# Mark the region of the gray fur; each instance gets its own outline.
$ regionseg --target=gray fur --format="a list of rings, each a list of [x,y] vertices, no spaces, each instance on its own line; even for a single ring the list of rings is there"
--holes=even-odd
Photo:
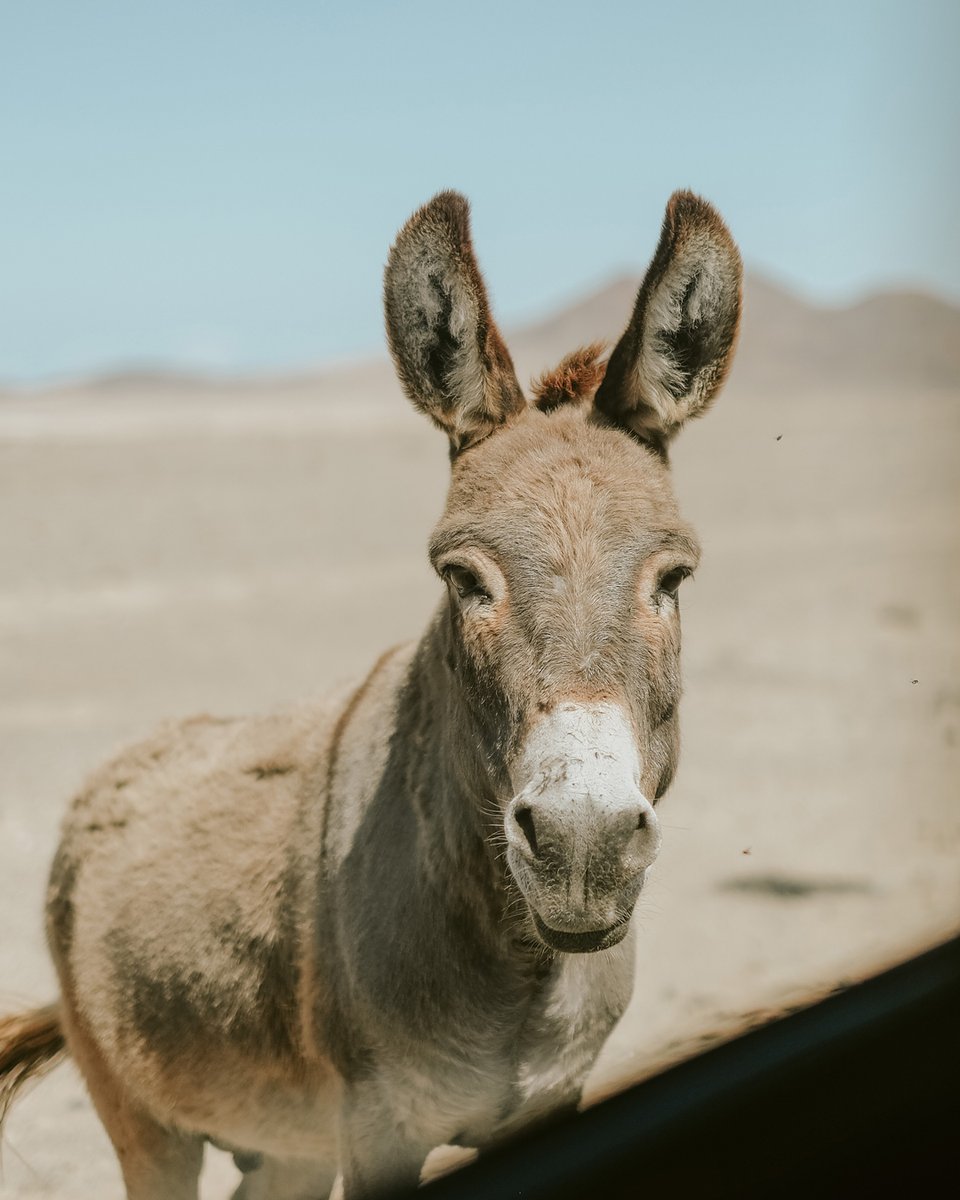
[[[447,433],[454,454],[488,436],[494,429],[521,412],[526,405],[508,351],[490,313],[485,287],[474,255],[469,228],[469,206],[464,197],[454,192],[442,192],[410,218],[391,249],[385,276],[384,295],[388,339],[399,377],[410,400]]]
[[[96,772],[67,815],[50,882],[47,934],[61,983],[60,1025],[119,1155],[130,1200],[195,1200],[201,1148],[207,1138],[235,1151],[247,1171],[236,1200],[319,1197],[340,1169],[345,1200],[361,1200],[388,1184],[414,1183],[428,1150],[447,1141],[483,1147],[537,1117],[577,1103],[585,1077],[630,997],[634,970],[628,917],[660,839],[652,807],[672,779],[678,753],[679,617],[672,580],[697,564],[697,540],[678,515],[664,460],[595,409],[590,394],[548,413],[510,403],[503,358],[484,354],[485,297],[465,233],[465,203],[448,196],[419,213],[400,235],[387,275],[388,322],[401,374],[416,403],[447,431],[457,452],[445,511],[430,541],[431,558],[448,591],[420,643],[388,651],[351,695],[266,716],[224,721],[205,717],[170,725]],[[613,713],[628,740],[629,770],[602,744],[533,752],[557,714]],[[433,293],[420,291],[424,269],[457,305],[460,286],[468,287],[454,373],[430,373]],[[571,780],[594,780],[598,794],[571,792]],[[569,953],[559,947],[582,943],[595,953]]]

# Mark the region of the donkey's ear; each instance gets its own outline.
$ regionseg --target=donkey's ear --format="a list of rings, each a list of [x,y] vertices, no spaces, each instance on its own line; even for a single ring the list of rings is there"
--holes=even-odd
[[[658,247],[640,289],[629,325],[613,351],[594,404],[607,417],[629,429],[661,451],[686,420],[702,414],[723,383],[732,360],[741,307],[742,265],[738,249],[720,216],[710,204],[688,191],[676,191],[668,203]]]
[[[441,192],[411,217],[399,234],[389,256],[385,277],[385,310],[389,346],[403,387],[410,400],[448,434],[454,454],[475,444],[526,406],[508,350],[491,316],[483,280],[474,255],[470,234],[468,201],[456,192]]]

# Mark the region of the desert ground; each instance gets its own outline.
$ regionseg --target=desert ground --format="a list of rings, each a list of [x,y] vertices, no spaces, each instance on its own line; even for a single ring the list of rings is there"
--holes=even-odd
[[[638,965],[635,999],[591,1076],[594,1097],[758,1019],[828,991],[946,937],[960,925],[960,312],[925,296],[885,295],[841,311],[816,310],[762,280],[750,280],[740,356],[727,389],[707,416],[680,435],[673,457],[677,491],[706,548],[702,568],[684,590],[684,752],[677,781],[661,806],[666,845],[637,911]],[[215,381],[135,373],[0,398],[0,1009],[46,1002],[56,991],[41,929],[45,881],[63,807],[89,768],[169,714],[257,711],[360,675],[386,645],[417,636],[442,592],[426,561],[426,537],[442,506],[447,465],[445,440],[407,406],[385,360],[295,378]],[[36,1086],[11,1113],[3,1156],[0,1194],[13,1200],[120,1198],[119,1170],[77,1075],[69,1063]],[[623,278],[511,339],[522,380],[591,337],[618,335],[637,281]],[[203,1180],[206,1200],[228,1195],[233,1165],[213,1151]]]

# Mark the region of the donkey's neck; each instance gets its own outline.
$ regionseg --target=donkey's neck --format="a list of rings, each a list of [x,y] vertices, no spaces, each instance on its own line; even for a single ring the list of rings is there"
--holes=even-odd
[[[345,744],[340,768],[335,766],[330,835],[320,902],[316,962],[341,961],[344,968],[320,997],[319,1027],[327,1027],[324,1005],[335,1003],[342,1015],[368,1011],[372,1025],[362,1037],[420,1049],[430,1040],[456,1059],[466,1029],[484,1048],[480,1058],[502,1060],[533,1013],[554,964],[554,955],[536,943],[527,926],[523,901],[503,859],[502,806],[496,794],[495,771],[480,760],[481,731],[475,726],[451,657],[447,614],[441,610],[408,660],[398,667],[388,688],[368,687],[342,732]],[[352,785],[364,771],[363,747],[380,745],[383,753],[363,804],[351,809]],[[349,1067],[350,1049],[339,1051]]]
[[[520,1026],[552,960],[533,940],[523,921],[523,902],[502,860],[502,815],[489,772],[477,761],[479,741],[449,658],[444,612],[440,612],[406,662],[398,656],[386,659],[380,687],[374,675],[344,712],[328,772],[328,816],[321,844],[315,962],[341,961],[344,969],[333,979],[320,972],[331,992],[318,992],[318,1027],[326,1027],[325,1006],[334,1003],[344,1015],[367,1008],[390,1026],[391,1037],[422,1043],[426,1030],[445,1044],[461,1041],[464,1029],[487,1030],[494,1041]]]
[[[502,814],[497,794],[496,765],[484,762],[481,749],[482,739],[464,695],[463,684],[452,665],[452,637],[445,605],[438,612],[417,647],[398,700],[394,741],[409,748],[406,765],[407,795],[417,823],[418,841],[424,853],[423,864],[430,876],[454,890],[469,886],[473,906],[502,928],[503,911],[516,898],[503,853]]]

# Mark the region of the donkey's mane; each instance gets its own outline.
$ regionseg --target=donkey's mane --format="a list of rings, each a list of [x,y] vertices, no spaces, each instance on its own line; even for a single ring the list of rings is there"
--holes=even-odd
[[[553,368],[545,371],[530,384],[534,404],[541,411],[548,412],[566,403],[579,403],[592,397],[603,379],[607,363],[602,357],[608,348],[605,342],[598,341],[579,348],[568,354]]]

